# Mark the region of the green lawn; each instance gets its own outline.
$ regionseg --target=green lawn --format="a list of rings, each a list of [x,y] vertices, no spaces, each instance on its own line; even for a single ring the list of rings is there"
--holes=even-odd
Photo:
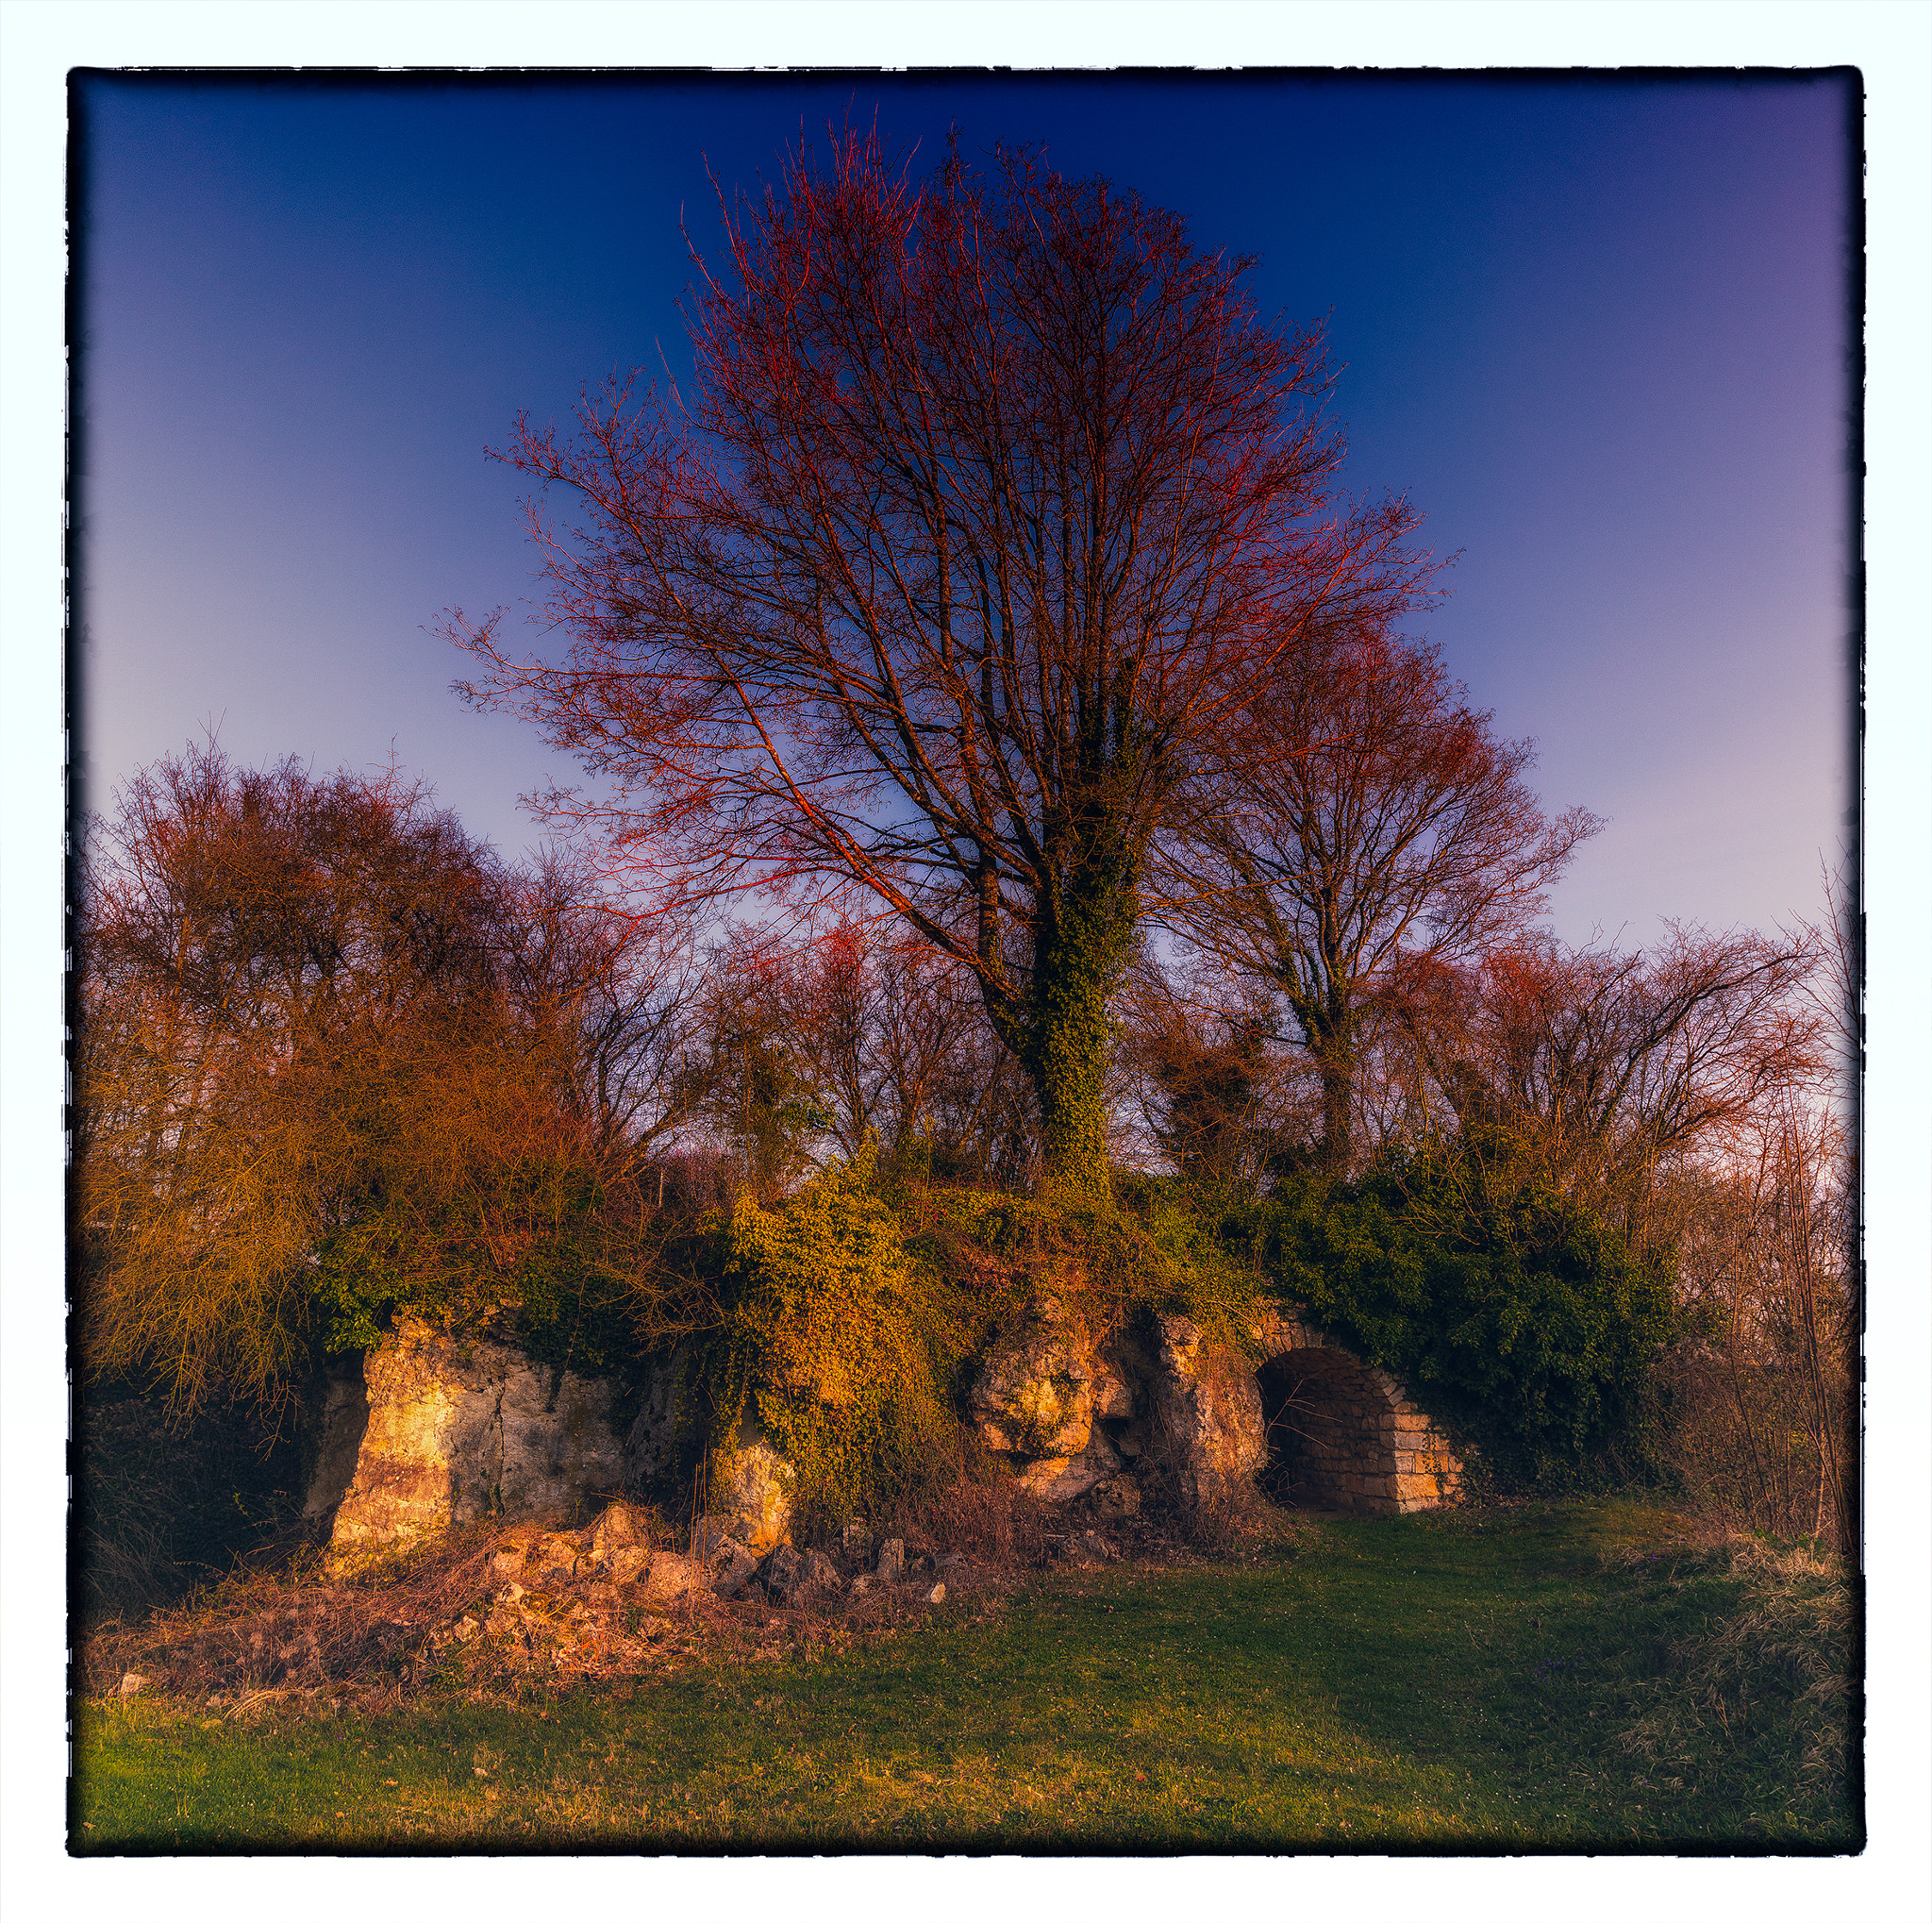
[[[1628,1504],[1581,1505],[1324,1525],[1252,1564],[1161,1571],[1122,1568],[1054,1579],[981,1620],[944,1605],[897,1638],[831,1658],[716,1666],[518,1711],[434,1697],[388,1718],[331,1715],[242,1727],[158,1700],[81,1708],[74,1841],[81,1851],[560,1846],[656,1851],[724,1847],[927,1848],[1339,1848],[1717,1844],[1856,1848],[1863,1831],[1841,1778],[1812,1760],[1778,1666],[1747,1668],[1732,1699],[1692,1703],[1683,1656],[1739,1610],[1742,1581],[1674,1545],[1671,1519]],[[1641,1717],[1663,1715],[1673,1739],[1646,1758],[1616,1741]],[[1651,1540],[1659,1553],[1648,1567],[1606,1568],[1599,1551]]]

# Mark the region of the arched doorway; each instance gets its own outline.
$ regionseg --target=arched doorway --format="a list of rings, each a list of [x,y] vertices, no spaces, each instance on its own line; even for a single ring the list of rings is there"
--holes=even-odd
[[[1275,1321],[1268,1355],[1257,1374],[1267,1454],[1257,1480],[1272,1499],[1288,1507],[1366,1514],[1407,1513],[1446,1506],[1457,1499],[1461,1465],[1448,1440],[1408,1398],[1395,1380],[1295,1324]]]
[[[1291,1350],[1266,1363],[1258,1373],[1268,1455],[1261,1483],[1274,1499],[1291,1507],[1348,1512],[1366,1510],[1395,1472],[1393,1451],[1383,1435],[1375,1394],[1368,1371],[1347,1355],[1334,1349],[1310,1347]]]

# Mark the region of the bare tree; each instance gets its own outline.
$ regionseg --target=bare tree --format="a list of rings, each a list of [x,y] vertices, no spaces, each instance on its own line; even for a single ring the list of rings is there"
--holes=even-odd
[[[1067,182],[1033,153],[1000,150],[987,174],[954,153],[924,184],[891,169],[876,140],[846,134],[824,167],[801,154],[761,201],[724,208],[725,265],[706,275],[692,324],[697,379],[688,405],[585,400],[574,440],[520,420],[508,458],[527,476],[575,491],[575,525],[532,524],[547,559],[550,619],[570,642],[561,661],[512,660],[491,624],[450,623],[483,671],[469,692],[524,713],[606,785],[548,794],[555,815],[607,829],[616,861],[659,903],[756,887],[818,902],[855,888],[975,978],[992,1028],[1034,1083],[1048,1176],[1088,1197],[1106,1192],[1107,1006],[1141,922],[1147,846],[1181,773],[1311,620],[1383,619],[1416,599],[1424,580],[1403,502],[1353,510],[1335,492],[1343,446],[1318,410],[1330,387],[1319,335],[1262,326],[1244,289],[1247,262],[1195,253],[1180,220],[1099,180]]]
[[[1196,758],[1185,810],[1174,810],[1162,846],[1172,923],[1189,943],[1283,1000],[1323,1083],[1322,1160],[1332,1172],[1346,1172],[1354,1153],[1357,1071],[1377,1004],[1393,993],[1407,962],[1469,961],[1507,941],[1541,909],[1546,889],[1597,822],[1581,809],[1548,824],[1521,778],[1534,757],[1529,744],[1497,742],[1487,714],[1472,711],[1433,649],[1396,639],[1383,627],[1353,620],[1302,625],[1213,747]]]
[[[614,1230],[626,1213],[608,1193],[655,1127],[667,1001],[642,978],[648,957],[558,868],[533,877],[504,865],[401,776],[314,778],[293,761],[261,771],[239,770],[212,744],[161,761],[127,784],[117,818],[95,828],[81,918],[82,1008],[75,1074],[82,1347],[92,1374],[150,1377],[185,1414],[218,1393],[275,1404],[307,1368],[320,1327],[318,1289],[353,1269],[388,1291],[490,1312],[500,1306],[520,1259],[555,1230],[558,1202],[605,1187]]]
[[[1786,945],[1815,959],[1791,998],[1816,1045],[1792,1055],[1786,1077],[1768,1082],[1716,1153],[1684,1175],[1677,1252],[1680,1288],[1698,1334],[1674,1354],[1665,1379],[1672,1394],[1675,1461],[1689,1486],[1733,1521],[1787,1534],[1829,1534],[1847,1556],[1858,1548],[1857,1401],[1862,1305],[1855,1095],[1862,1054],[1862,982],[1857,928],[1846,876],[1826,873],[1824,914],[1796,924]]]
[[[1302,1064],[1278,1045],[1274,1010],[1250,985],[1163,968],[1153,955],[1144,955],[1131,976],[1123,1009],[1124,1060],[1139,1075],[1138,1104],[1146,1128],[1177,1174],[1214,1186],[1253,1187],[1306,1159],[1312,1129]]]
[[[1650,953],[1569,947],[1549,936],[1526,937],[1466,970],[1421,961],[1408,965],[1397,996],[1423,1071],[1470,1143],[1493,1142],[1498,1152],[1609,1210],[1638,1246],[1657,1246],[1675,1235],[1675,1219],[1658,1219],[1657,1174],[1695,1147],[1711,1149],[1724,1129],[1749,1121],[1766,1103],[1809,1074],[1816,1060],[1819,1023],[1795,995],[1814,966],[1809,945],[1672,925],[1667,939]]]
[[[1788,1088],[1759,1109],[1723,1160],[1698,1171],[1679,1242],[1679,1286],[1697,1334],[1670,1356],[1663,1375],[1674,1418],[1670,1433],[1676,1466],[1690,1489],[1734,1523],[1788,1534],[1827,1534],[1848,1555],[1857,1548],[1857,1405],[1858,1313],[1854,1192],[1843,1180],[1847,1169],[1839,1117],[1797,1099]]]
[[[550,851],[532,872],[512,877],[513,905],[502,933],[506,987],[526,1024],[558,1043],[557,1100],[579,1120],[588,1143],[606,1158],[644,1157],[675,1134],[687,1116],[698,1007],[705,988],[704,964],[690,932],[623,913],[581,865]]]
[[[713,1092],[708,1109],[766,1189],[778,1188],[808,1161],[814,1141],[825,1140],[851,1158],[873,1137],[887,1166],[909,1172],[915,1165],[953,1179],[1000,1181],[1029,1163],[1033,1129],[970,976],[928,946],[879,924],[845,920],[813,941],[787,942],[778,931],[739,929],[713,960]]]

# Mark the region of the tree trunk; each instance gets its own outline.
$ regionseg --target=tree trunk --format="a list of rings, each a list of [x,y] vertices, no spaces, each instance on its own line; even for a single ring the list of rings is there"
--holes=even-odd
[[[1106,1085],[1112,1044],[1108,1003],[1127,959],[1137,920],[1138,901],[1127,863],[1103,858],[1091,861],[1037,903],[1030,978],[1017,1007],[988,1002],[997,1033],[1029,1075],[1040,1105],[1042,1160],[1041,1192],[1074,1206],[1105,1209],[1111,1203],[1107,1135]]]
[[[1110,1198],[1105,1098],[1110,1043],[1107,1008],[1109,979],[1070,959],[1060,957],[1061,965],[1052,967],[1041,984],[1036,962],[1034,1031],[1024,1062],[1036,1086],[1041,1119],[1042,1192],[1071,1204],[1104,1208]]]
[[[1353,1152],[1353,1065],[1340,1049],[1325,1053],[1318,1062],[1322,1086],[1323,1133],[1319,1161],[1324,1173],[1338,1179],[1347,1175]]]

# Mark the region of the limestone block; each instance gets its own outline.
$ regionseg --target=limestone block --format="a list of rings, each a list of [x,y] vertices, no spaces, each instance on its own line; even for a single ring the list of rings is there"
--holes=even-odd
[[[1131,1418],[1136,1413],[1137,1402],[1132,1383],[1105,1359],[1096,1358],[1093,1372],[1092,1415],[1097,1419],[1123,1420]]]
[[[739,1594],[755,1574],[758,1565],[758,1559],[742,1545],[733,1541],[708,1563],[711,1589],[720,1597],[728,1598]]]
[[[1088,1493],[1102,1481],[1118,1475],[1123,1462],[1103,1432],[1096,1428],[1091,1432],[1086,1447],[1075,1456],[1050,1458],[1026,1464],[1018,1474],[1022,1486],[1038,1498],[1057,1505],[1070,1502]]]
[[[608,1381],[585,1380],[567,1371],[555,1382],[551,1371],[520,1359],[502,1373],[498,1389],[493,1372],[477,1397],[484,1405],[472,1414],[479,1461],[460,1460],[453,1505],[460,1521],[491,1513],[516,1514],[575,1508],[590,1491],[615,1491],[623,1481],[622,1450],[609,1423],[614,1387]],[[495,1389],[495,1408],[487,1406]]]
[[[312,1519],[325,1515],[339,1505],[354,1480],[369,1413],[362,1356],[358,1353],[337,1361],[325,1371],[312,1409],[313,1464],[305,1495],[303,1516]]]
[[[1252,1332],[1262,1356],[1270,1358],[1296,1349],[1319,1345],[1319,1338],[1313,1335],[1294,1317],[1271,1310],[1253,1326]]]
[[[359,1441],[354,1475],[336,1510],[330,1552],[337,1563],[410,1546],[480,1515],[571,1511],[598,1492],[613,1489],[621,1476],[620,1451],[609,1423],[613,1385],[564,1373],[560,1379],[508,1346],[491,1342],[459,1344],[405,1317],[391,1336],[363,1359],[367,1419]]]
[[[608,1506],[592,1526],[580,1565],[613,1582],[630,1582],[638,1578],[650,1559],[650,1543],[638,1516],[628,1504],[619,1501]]]
[[[708,1562],[721,1552],[727,1543],[738,1540],[734,1534],[732,1518],[720,1515],[705,1515],[697,1518],[691,1532],[691,1553],[702,1560]]]
[[[891,1538],[880,1544],[874,1571],[881,1580],[889,1582],[897,1580],[903,1573],[905,1565],[905,1545],[902,1539]]]
[[[569,1584],[575,1577],[580,1547],[574,1536],[556,1532],[545,1532],[537,1538],[531,1547],[521,1579],[526,1585],[553,1592]]]
[[[636,1579],[639,1595],[647,1602],[665,1603],[708,1588],[704,1566],[693,1559],[667,1551],[651,1552],[645,1570]]]
[[[590,1553],[606,1560],[614,1549],[634,1544],[641,1539],[640,1529],[641,1518],[629,1503],[620,1500],[611,1502],[599,1513],[591,1527],[587,1546]]]
[[[1030,1302],[1018,1327],[1003,1332],[983,1363],[969,1397],[970,1416],[983,1444],[998,1451],[1036,1459],[1074,1456],[1087,1446],[1094,1418],[1095,1369],[1091,1343],[1083,1327],[1065,1314],[1057,1296],[1041,1296]]]
[[[1055,1504],[1071,1502],[1093,1487],[1100,1476],[1086,1463],[1084,1458],[1052,1457],[1028,1463],[1020,1470],[1018,1479],[1023,1488],[1039,1499]]]
[[[1191,1373],[1201,1344],[1201,1331],[1191,1319],[1177,1314],[1160,1314],[1156,1319],[1158,1341],[1158,1359],[1172,1370],[1184,1368]]]
[[[758,1579],[774,1601],[782,1605],[799,1605],[815,1596],[839,1590],[841,1583],[836,1567],[828,1557],[817,1550],[799,1551],[789,1545],[774,1546],[758,1568]]]
[[[1157,1343],[1150,1386],[1151,1418],[1184,1502],[1194,1505],[1216,1496],[1240,1495],[1266,1458],[1261,1396],[1254,1375],[1239,1356],[1216,1354],[1204,1345],[1199,1329],[1185,1316],[1162,1315],[1156,1318]]]
[[[795,1477],[793,1466],[766,1439],[748,1413],[729,1452],[721,1451],[714,1469],[714,1489],[731,1534],[758,1557],[789,1538]]]
[[[726,1597],[737,1595],[757,1570],[759,1560],[733,1531],[733,1519],[721,1516],[700,1517],[691,1530],[691,1558],[704,1568],[708,1584],[714,1593]]]
[[[335,1555],[403,1547],[445,1531],[450,1525],[455,1419],[467,1388],[450,1359],[406,1326],[394,1341],[365,1358],[368,1413],[354,1476],[337,1509],[330,1547]]]
[[[639,1580],[651,1559],[651,1550],[643,1545],[628,1545],[614,1549],[604,1564],[609,1581],[625,1583]]]

